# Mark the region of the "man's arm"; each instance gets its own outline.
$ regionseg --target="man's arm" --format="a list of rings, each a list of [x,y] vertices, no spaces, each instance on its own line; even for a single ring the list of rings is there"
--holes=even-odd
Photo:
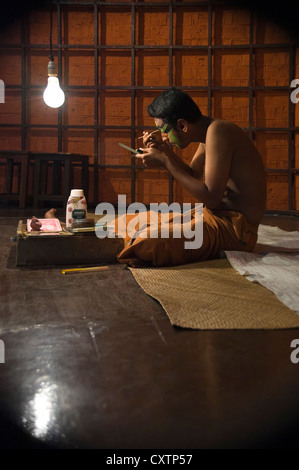
[[[196,177],[201,180],[205,179],[204,178],[205,162],[205,145],[202,143],[200,143],[192,159],[190,165],[191,170],[192,168],[192,175]]]
[[[200,202],[212,209],[218,206],[224,194],[229,176],[233,149],[232,144],[232,140],[229,136],[230,131],[227,127],[215,122],[208,130],[206,142],[205,171],[205,182],[198,180],[198,174],[201,170],[202,164],[202,156],[192,160],[194,166],[197,166],[196,170],[190,167],[172,152],[163,153],[153,148],[147,149],[143,156],[139,155],[150,168],[150,161],[160,162],[169,171],[179,184],[183,187]],[[194,164],[197,160],[197,165]]]

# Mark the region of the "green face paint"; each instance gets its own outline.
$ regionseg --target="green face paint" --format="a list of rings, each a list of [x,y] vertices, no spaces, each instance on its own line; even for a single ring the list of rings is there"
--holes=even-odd
[[[161,127],[159,127],[156,123],[156,125],[160,130],[163,133],[167,133],[167,134],[171,131],[172,127],[171,125],[166,123],[167,124],[165,124]]]
[[[173,127],[171,127],[171,125],[166,123],[161,127],[156,124],[156,126],[160,129],[162,133],[166,133],[167,134],[170,141],[173,144],[177,147],[180,148],[180,143],[178,137],[176,137],[173,133]]]
[[[180,142],[178,138],[178,137],[173,134],[173,130],[172,128],[168,134],[169,139],[171,143],[173,143],[176,147],[180,148]]]

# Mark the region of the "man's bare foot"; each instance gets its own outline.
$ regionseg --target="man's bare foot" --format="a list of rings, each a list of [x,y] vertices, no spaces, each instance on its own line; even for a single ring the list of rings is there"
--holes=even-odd
[[[45,213],[45,218],[56,218],[55,213],[56,213],[56,209],[54,208],[51,209]]]
[[[142,261],[138,259],[135,259],[128,262],[128,266],[134,268],[142,268],[149,267],[150,265],[149,263]]]

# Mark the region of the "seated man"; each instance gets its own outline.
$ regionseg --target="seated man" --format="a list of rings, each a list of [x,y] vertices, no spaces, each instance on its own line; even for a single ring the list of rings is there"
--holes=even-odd
[[[252,251],[256,243],[258,227],[264,212],[266,193],[265,173],[261,157],[258,151],[244,131],[233,123],[220,119],[215,119],[204,116],[189,95],[173,87],[159,95],[147,108],[149,115],[154,118],[156,125],[167,138],[161,139],[161,135],[144,132],[142,153],[139,157],[147,168],[163,167],[168,170],[175,180],[199,202],[203,203],[203,242],[201,247],[195,250],[184,250],[182,240],[174,239],[137,239],[123,250],[118,257],[119,261],[136,260],[137,266],[139,261],[158,266],[176,265],[219,257],[220,252],[225,250]],[[173,145],[183,149],[193,142],[198,142],[198,148],[189,165],[180,159],[173,150]]]

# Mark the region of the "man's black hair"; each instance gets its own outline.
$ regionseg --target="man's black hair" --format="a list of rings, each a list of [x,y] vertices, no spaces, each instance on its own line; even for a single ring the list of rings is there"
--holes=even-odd
[[[177,88],[174,87],[165,91],[155,98],[151,104],[147,108],[148,114],[152,117],[161,119],[165,122],[175,127],[178,119],[182,118],[191,123],[197,122],[200,118],[202,114],[199,108],[190,96],[186,93]]]

